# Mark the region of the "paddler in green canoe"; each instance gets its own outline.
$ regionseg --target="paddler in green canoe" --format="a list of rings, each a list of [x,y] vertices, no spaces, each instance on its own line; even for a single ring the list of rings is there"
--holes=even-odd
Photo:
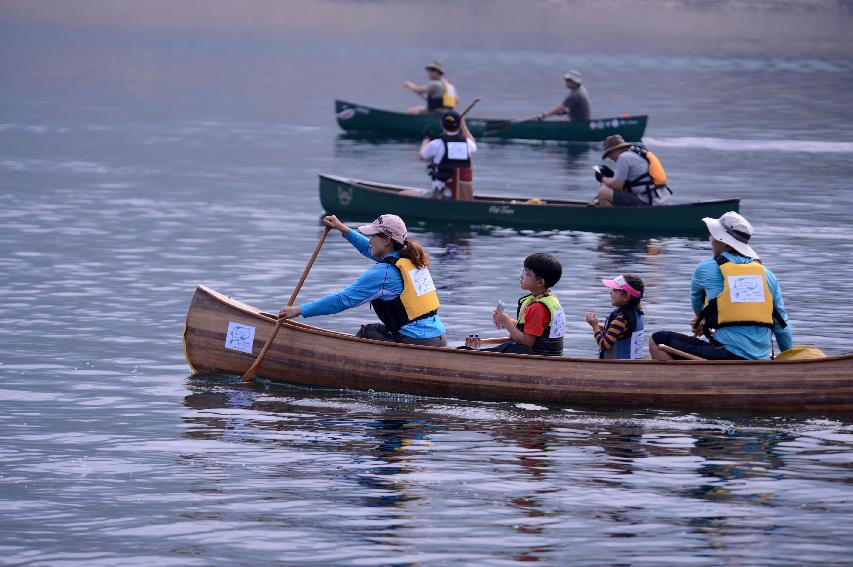
[[[442,63],[436,59],[425,66],[429,80],[425,85],[418,85],[410,81],[403,82],[404,87],[418,94],[426,99],[426,106],[418,106],[410,108],[408,112],[414,114],[431,113],[442,114],[449,110],[453,110],[458,103],[458,96],[454,85],[444,78],[444,68]]]
[[[579,71],[575,70],[571,70],[563,75],[566,87],[570,92],[563,101],[547,111],[538,115],[535,119],[542,120],[550,116],[559,115],[566,115],[569,121],[590,121],[590,103],[588,94],[586,90],[582,85],[582,77]]]

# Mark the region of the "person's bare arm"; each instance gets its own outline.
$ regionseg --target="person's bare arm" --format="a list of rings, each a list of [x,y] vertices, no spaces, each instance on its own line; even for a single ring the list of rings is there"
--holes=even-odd
[[[553,115],[558,115],[565,114],[567,111],[566,107],[561,103],[560,103],[555,106],[547,111],[540,114],[539,119],[541,120]]]
[[[406,88],[420,95],[426,94],[428,90],[427,86],[418,85],[410,81],[406,81],[403,85],[405,89]]]

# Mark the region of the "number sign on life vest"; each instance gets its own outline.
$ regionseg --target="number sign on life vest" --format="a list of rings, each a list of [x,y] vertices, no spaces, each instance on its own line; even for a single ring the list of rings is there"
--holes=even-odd
[[[646,343],[643,329],[639,329],[634,331],[631,336],[630,349],[631,350],[630,355],[631,359],[644,359],[644,353],[643,349]]]
[[[467,142],[447,142],[448,159],[453,160],[468,160],[468,147]]]
[[[251,354],[255,333],[255,327],[233,322],[229,322],[228,330],[226,335],[225,348]]]
[[[416,295],[419,296],[423,295],[436,289],[428,269],[424,268],[416,268],[408,272],[409,278],[411,279]]]
[[[566,319],[565,312],[561,309],[554,313],[550,325],[550,329],[549,338],[559,338],[563,337],[565,333]]]
[[[732,303],[764,303],[765,299],[763,281],[760,275],[741,275],[739,276],[728,276],[728,284],[730,292],[730,298]]]

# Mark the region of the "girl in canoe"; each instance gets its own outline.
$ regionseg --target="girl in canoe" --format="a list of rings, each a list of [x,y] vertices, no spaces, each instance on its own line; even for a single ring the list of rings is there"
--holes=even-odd
[[[284,306],[279,312],[279,317],[290,318],[299,316],[310,317],[337,313],[369,302],[382,323],[362,325],[356,336],[363,338],[429,346],[446,346],[445,328],[438,314],[439,301],[428,267],[430,262],[428,253],[416,242],[408,239],[406,225],[399,216],[384,213],[371,224],[358,227],[358,231],[349,229],[334,215],[324,217],[323,222],[327,227],[340,231],[345,239],[363,255],[376,263],[343,290],[298,306]]]
[[[516,320],[511,319],[500,306],[493,312],[493,321],[498,328],[505,328],[510,334],[510,338],[501,338],[466,340],[466,346],[477,348],[481,345],[500,343],[495,347],[482,350],[521,354],[531,354],[555,356],[562,356],[565,327],[565,315],[556,296],[550,292],[550,288],[560,280],[562,269],[560,262],[552,255],[545,253],[533,253],[525,259],[520,276],[520,287],[530,293],[520,298],[518,302]]]
[[[644,319],[640,304],[644,291],[644,283],[640,277],[633,275],[620,275],[615,278],[601,280],[603,285],[610,289],[611,304],[616,307],[608,317],[604,325],[600,324],[596,315],[590,311],[586,315],[586,322],[592,327],[595,340],[599,348],[599,359],[644,359],[643,347],[644,343]]]

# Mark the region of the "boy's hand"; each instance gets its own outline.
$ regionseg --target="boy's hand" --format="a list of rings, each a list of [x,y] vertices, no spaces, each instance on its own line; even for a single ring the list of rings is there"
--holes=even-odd
[[[495,309],[493,312],[493,322],[497,328],[507,328],[514,327],[515,323],[505,312],[501,310]]]

